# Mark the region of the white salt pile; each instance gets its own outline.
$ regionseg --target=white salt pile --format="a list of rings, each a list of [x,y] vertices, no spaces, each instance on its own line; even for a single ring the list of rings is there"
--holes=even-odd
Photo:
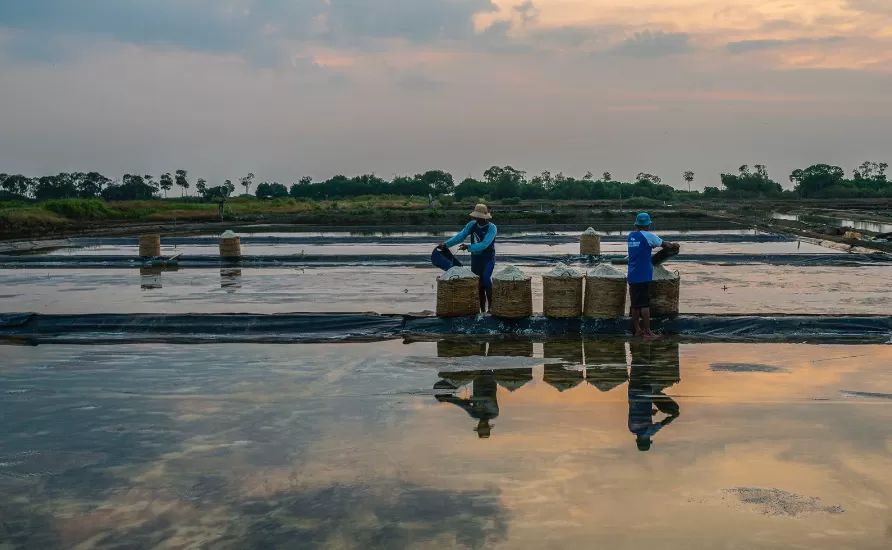
[[[221,238],[235,238],[237,235],[231,230],[226,230],[221,236]]]
[[[457,266],[450,269],[439,278],[439,280],[449,281],[476,278],[478,277],[469,269],[465,267]]]
[[[597,235],[598,233],[591,227],[589,227],[586,231],[581,234],[584,235],[589,236],[593,235]]]
[[[604,279],[626,279],[626,274],[607,263],[600,263],[594,268],[588,271],[587,275],[589,278]]]
[[[493,276],[493,279],[503,281],[520,281],[531,280],[530,276],[526,274],[517,267],[509,265]]]
[[[569,267],[562,263],[558,263],[553,269],[544,275],[545,277],[560,278],[580,278],[583,276],[578,271],[574,269]]]
[[[653,267],[653,280],[658,281],[677,280],[679,277],[675,273],[668,271],[664,266],[658,265]]]

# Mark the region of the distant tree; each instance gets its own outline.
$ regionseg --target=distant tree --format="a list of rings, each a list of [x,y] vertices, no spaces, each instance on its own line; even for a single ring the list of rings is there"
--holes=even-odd
[[[309,185],[313,183],[313,181],[312,177],[308,176],[304,176],[299,180],[299,184],[302,185]]]
[[[741,165],[738,169],[739,174],[742,175],[748,175],[749,173],[749,169],[748,165]]]
[[[154,181],[154,176],[147,174],[142,177],[144,183],[149,186],[153,190],[153,194],[158,193],[160,189],[159,185]],[[125,179],[127,177],[125,174]]]
[[[74,175],[70,173],[60,173],[53,176],[38,177],[33,187],[34,198],[40,201],[56,199],[72,198],[77,197],[78,193]]]
[[[183,170],[177,170],[175,173],[175,182],[177,186],[181,187],[182,191],[182,195],[185,196],[187,191],[190,187],[190,184],[187,179],[187,171]]]
[[[240,178],[240,183],[245,189],[245,193],[248,194],[250,193],[250,187],[252,183],[253,178],[255,177],[253,173],[249,173],[244,177]]]
[[[822,164],[817,164],[804,169],[798,169],[793,171],[790,176],[790,181],[795,184],[794,190],[802,197],[810,198],[833,195],[835,190],[838,191],[842,189],[845,175],[843,169],[837,166]]]
[[[125,174],[120,185],[117,184],[109,185],[102,191],[102,197],[107,200],[112,201],[147,200],[151,199],[158,190],[157,187],[148,184],[143,176],[129,174]]]
[[[761,178],[764,179],[769,179],[769,177],[767,169],[765,165],[757,164],[758,165],[754,165],[754,167],[756,171],[756,175]]]
[[[103,189],[112,183],[110,179],[97,172],[90,172],[86,174],[80,174],[77,180],[78,196],[81,198],[95,198],[100,196]]]
[[[255,194],[259,199],[280,198],[288,197],[288,189],[283,185],[276,182],[271,183],[263,182],[258,185]]]
[[[612,176],[610,172],[604,172],[602,175],[602,181],[607,182],[613,181],[612,180]]]
[[[659,176],[654,175],[647,173],[641,173],[638,174],[635,181],[641,183],[646,182],[654,184],[660,184],[662,180]]]
[[[233,184],[231,180],[227,179],[228,180],[225,180],[223,185],[227,190],[227,196],[231,196],[234,192],[236,188],[234,184]]]
[[[521,184],[525,183],[525,172],[517,170],[510,166],[506,166],[502,168],[497,166],[493,166],[484,172],[484,177],[491,189],[492,198],[497,200],[507,198],[519,197]]]
[[[164,192],[166,198],[168,191],[172,189],[174,182],[172,177],[170,173],[164,173],[160,178],[160,187]]]
[[[683,177],[685,182],[686,181],[688,185],[688,190],[690,193],[691,189],[691,184],[694,180],[695,175],[693,171],[685,171]]]
[[[583,177],[584,180],[587,181],[592,181],[594,178],[594,176],[592,172],[590,171],[586,171],[585,175]]]
[[[2,174],[4,175],[0,175],[0,188],[9,193],[23,197],[25,197],[32,192],[33,186],[33,181],[30,179],[20,174],[10,175]]]
[[[204,178],[199,178],[197,181],[196,186],[196,190],[198,194],[204,196],[205,193],[207,189],[207,182]]]
[[[456,200],[462,201],[467,199],[476,200],[491,193],[491,186],[486,182],[477,180],[469,176],[456,186],[454,195]]]
[[[455,187],[452,174],[441,170],[431,170],[421,174],[417,174],[414,178],[429,188],[429,192],[435,195],[445,195],[453,192]]]

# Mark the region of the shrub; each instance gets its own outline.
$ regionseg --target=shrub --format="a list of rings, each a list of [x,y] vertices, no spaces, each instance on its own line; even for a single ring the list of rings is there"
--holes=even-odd
[[[44,202],[40,205],[44,209],[69,219],[76,220],[99,220],[112,218],[121,214],[110,208],[104,200],[98,199],[58,199]]]
[[[520,198],[516,197],[510,197],[502,200],[501,203],[504,205],[519,205],[521,202]]]
[[[662,202],[661,201],[645,197],[634,197],[625,202],[628,207],[641,209],[646,208],[652,208],[662,206]]]
[[[451,207],[455,205],[455,197],[448,195],[444,195],[439,198],[440,206],[447,207]]]

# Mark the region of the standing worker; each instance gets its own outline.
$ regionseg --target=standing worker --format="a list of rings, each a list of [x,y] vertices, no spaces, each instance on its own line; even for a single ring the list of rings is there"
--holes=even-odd
[[[679,244],[666,241],[646,229],[651,228],[652,222],[648,213],[638,213],[635,224],[635,230],[628,235],[628,278],[631,306],[631,313],[635,336],[654,337],[650,325],[650,284],[653,279],[653,262],[651,252],[652,248],[679,249]],[[639,325],[639,320],[643,320],[643,326]]]
[[[458,249],[470,251],[471,255],[471,271],[479,277],[479,290],[480,312],[490,311],[492,303],[492,283],[491,279],[495,265],[495,240],[497,233],[496,225],[489,221],[492,217],[486,205],[478,204],[470,215],[474,220],[467,224],[462,231],[446,242],[441,244],[438,249],[445,252],[450,248],[464,241],[470,237],[471,244],[462,244]]]

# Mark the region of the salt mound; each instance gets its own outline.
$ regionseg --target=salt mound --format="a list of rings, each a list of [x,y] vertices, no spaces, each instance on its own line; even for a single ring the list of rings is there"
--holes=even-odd
[[[659,281],[678,280],[679,276],[674,273],[669,271],[665,267],[658,265],[653,267],[653,281]]]
[[[589,278],[600,279],[626,279],[626,274],[618,270],[609,264],[605,263],[601,263],[594,268],[588,271],[587,275]]]
[[[514,266],[509,265],[492,277],[493,279],[503,281],[521,281],[530,280],[531,277],[518,268]]]
[[[221,236],[221,238],[235,238],[236,234],[231,230],[226,230]]]
[[[447,281],[469,279],[478,278],[469,268],[459,266],[455,266],[450,269],[439,278],[439,280]]]
[[[562,263],[558,263],[553,269],[544,275],[545,277],[558,278],[581,278],[582,276],[578,271],[574,269],[569,267]]]
[[[582,235],[590,236],[597,235],[597,232],[591,227],[590,226],[587,230],[582,233]]]

